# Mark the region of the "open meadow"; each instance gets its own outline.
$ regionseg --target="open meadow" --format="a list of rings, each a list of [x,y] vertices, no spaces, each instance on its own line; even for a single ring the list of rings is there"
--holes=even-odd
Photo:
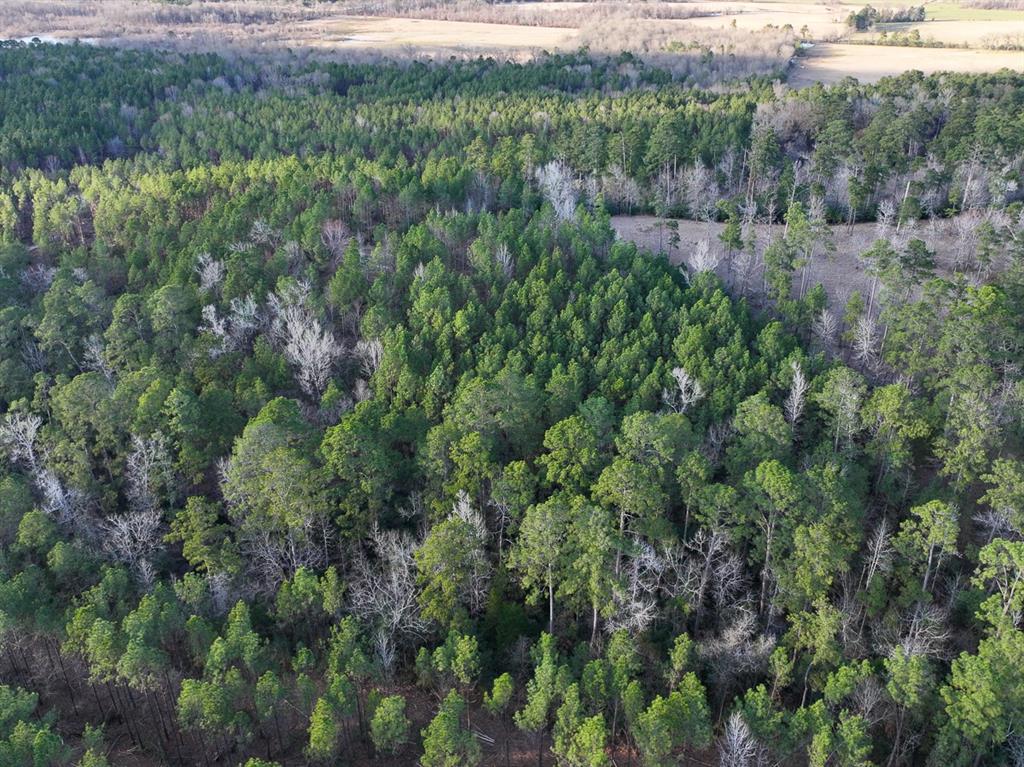
[[[384,17],[353,17],[345,16],[319,19],[302,23],[289,30],[283,42],[290,46],[308,46],[323,50],[353,49],[358,50],[383,50],[410,47],[421,49],[450,49],[462,51],[477,51],[485,55],[497,50],[543,49],[552,51],[574,47],[579,31],[570,27],[544,27],[508,24],[496,24],[467,21],[445,21]]]
[[[919,70],[927,74],[942,71],[973,73],[993,72],[1005,68],[1017,70],[1024,69],[1024,51],[998,51],[977,49],[883,46],[842,43],[822,43],[810,48],[793,65],[787,80],[792,87],[801,87],[817,83],[835,83],[846,77],[853,77],[862,82],[877,82],[881,78],[909,70]]]
[[[884,21],[861,30],[851,28],[847,19],[864,6],[835,2],[752,1],[694,2],[530,2],[495,5],[474,0],[399,2],[369,2],[365,0],[311,4],[290,0],[159,3],[152,0],[9,0],[0,6],[0,38],[74,40],[133,47],[154,45],[186,51],[281,52],[292,49],[334,58],[414,56],[438,59],[484,55],[523,60],[541,52],[570,51],[584,47],[598,55],[631,51],[698,84],[707,85],[754,75],[784,77],[797,87],[852,76],[869,83],[907,70],[980,72],[1024,68],[1024,11],[1011,8],[977,8],[949,2],[927,4],[923,21]],[[887,2],[876,6],[898,14],[900,6]],[[936,46],[957,46],[937,54]]]

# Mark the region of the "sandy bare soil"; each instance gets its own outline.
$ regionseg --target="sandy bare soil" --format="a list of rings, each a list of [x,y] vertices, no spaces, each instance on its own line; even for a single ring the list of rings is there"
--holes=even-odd
[[[670,247],[668,221],[652,216],[614,216],[611,223],[619,238],[630,241],[655,253],[665,252],[672,263],[693,267],[693,255],[702,240],[707,240],[720,259],[716,272],[733,291],[740,292],[742,280],[738,258],[729,261],[718,238],[724,227],[722,223],[710,223],[688,220],[678,220],[680,240],[678,246]],[[868,250],[878,237],[875,223],[859,223],[852,226],[838,225],[831,228],[835,251],[831,256],[821,255],[814,258],[807,269],[806,287],[810,288],[819,283],[826,289],[830,308],[841,311],[850,294],[856,289],[866,297],[870,292],[872,280],[858,256]],[[902,236],[920,238],[935,252],[937,271],[941,274],[951,274],[956,237],[952,219],[920,224],[909,231],[904,230]],[[759,258],[749,271],[746,282],[748,295],[755,297],[763,295],[763,270]],[[759,255],[771,240],[783,234],[783,224],[769,225],[756,226]],[[802,276],[798,274],[793,282],[798,283]]]
[[[884,77],[915,69],[927,74],[940,71],[953,71],[969,73],[993,72],[1005,68],[1024,71],[1024,52],[864,45],[836,43],[820,43],[809,49],[795,64],[790,74],[789,83],[792,87],[802,87],[816,82],[835,83],[850,75],[863,82],[876,82]]]

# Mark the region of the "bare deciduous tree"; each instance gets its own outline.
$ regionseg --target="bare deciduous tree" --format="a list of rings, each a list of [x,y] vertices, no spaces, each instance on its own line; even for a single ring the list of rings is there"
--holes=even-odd
[[[45,292],[51,285],[57,273],[57,269],[40,264],[33,264],[24,271],[21,277],[22,284],[33,294],[39,294]]]
[[[888,520],[883,518],[868,539],[861,583],[863,588],[867,588],[874,577],[880,573],[887,573],[891,567],[893,552]]]
[[[351,574],[348,600],[351,611],[371,630],[375,650],[383,668],[390,670],[393,666],[397,650],[404,644],[417,642],[426,635],[428,624],[421,618],[417,597],[414,551],[417,545],[411,537],[397,531],[381,531],[375,528],[370,535],[370,553],[361,553],[356,557]]]
[[[981,533],[985,543],[991,543],[995,538],[1000,537],[1008,538],[1021,535],[1021,531],[1016,530],[1006,510],[993,508],[980,510],[971,518]]]
[[[242,543],[248,556],[248,563],[263,589],[272,593],[280,583],[301,568],[320,570],[327,566],[329,544],[332,532],[326,520],[318,514],[307,514],[283,529],[274,530],[249,528],[243,537]]]
[[[699,656],[707,662],[711,670],[711,678],[720,695],[724,697],[736,684],[751,675],[763,672],[776,641],[772,638],[759,632],[755,611],[746,602],[740,602],[725,615],[725,626],[719,634],[706,640],[698,642],[697,649]]]
[[[654,207],[657,212],[666,216],[678,207],[683,196],[683,185],[682,174],[669,163],[665,162],[661,167],[651,189],[654,199]]]
[[[214,258],[207,252],[203,252],[198,256],[195,270],[200,280],[200,289],[204,292],[214,293],[219,291],[226,275],[226,268],[223,262]]]
[[[745,581],[742,560],[729,548],[727,535],[717,529],[709,530],[701,528],[685,546],[689,556],[687,563],[687,598],[694,611],[694,633],[698,633],[709,602],[718,611],[728,605],[744,589]]]
[[[877,207],[876,224],[876,239],[881,240],[888,240],[897,224],[897,206],[894,200],[890,199],[885,199],[879,203]]]
[[[11,461],[24,467],[33,472],[37,469],[38,459],[35,444],[38,432],[43,422],[40,416],[28,413],[13,412],[8,414],[0,424],[0,444],[7,453]]]
[[[84,370],[98,372],[103,375],[107,382],[113,384],[115,376],[113,370],[107,361],[103,339],[95,334],[91,334],[83,343],[83,349],[82,366]]]
[[[613,615],[606,621],[605,630],[610,633],[622,628],[634,636],[644,631],[658,615],[658,600],[674,599],[692,590],[690,583],[691,572],[687,565],[685,552],[681,546],[665,545],[659,549],[644,541],[638,541],[632,556],[626,559],[622,572],[621,583],[613,589]]]
[[[101,526],[102,542],[104,548],[112,558],[125,564],[136,572],[138,579],[145,585],[150,585],[153,572],[150,559],[162,547],[161,522],[161,514],[156,508],[146,511],[133,511],[108,518]]]
[[[722,254],[712,243],[709,239],[705,238],[697,242],[690,260],[690,264],[693,271],[696,274],[707,272],[714,272],[720,263]]]
[[[1024,734],[1013,734],[1008,737],[1007,744],[1007,748],[1011,761],[1012,767],[1024,767]]]
[[[260,245],[265,246],[272,245],[279,240],[279,233],[264,221],[258,219],[252,225],[250,229],[249,239],[255,245]]]
[[[214,305],[203,306],[200,331],[209,333],[219,340],[219,344],[210,349],[210,356],[215,358],[223,354],[245,348],[259,328],[262,320],[258,306],[251,294],[241,298],[233,298],[230,303],[230,313],[225,317],[220,317]]]
[[[706,394],[700,381],[693,377],[682,367],[672,369],[671,374],[676,384],[674,389],[664,389],[662,395],[663,403],[672,411],[678,413],[684,413],[693,405],[700,401]]]
[[[35,341],[30,339],[25,341],[22,347],[21,356],[26,366],[33,372],[39,372],[45,369],[47,362],[46,354]]]
[[[351,234],[343,221],[336,219],[332,219],[324,222],[321,229],[321,242],[332,258],[333,263],[339,263],[345,252],[351,240]]]
[[[502,242],[498,246],[495,252],[495,261],[501,269],[506,278],[511,279],[515,273],[515,261],[510,249],[506,243]]]
[[[470,579],[465,583],[468,593],[464,595],[471,614],[477,614],[482,608],[487,598],[487,587],[490,581],[491,565],[487,556],[486,543],[490,536],[483,514],[471,503],[469,495],[464,491],[460,491],[451,515],[459,519],[473,530],[474,545],[471,553],[473,562]]]
[[[833,353],[835,348],[836,340],[838,336],[839,324],[838,320],[833,312],[825,307],[815,318],[812,325],[812,336],[822,349],[829,353]]]
[[[968,210],[982,208],[989,204],[991,197],[991,173],[982,160],[983,150],[978,144],[972,148],[970,156],[960,163],[955,171],[955,182],[960,188],[961,209]]]
[[[356,358],[359,359],[363,375],[367,379],[371,378],[378,368],[383,357],[383,345],[379,339],[361,339],[356,343],[353,351]]]
[[[554,160],[537,169],[535,176],[544,198],[552,205],[556,218],[560,221],[568,221],[574,219],[578,196],[573,174],[567,163],[561,160]]]
[[[85,493],[64,484],[54,471],[47,467],[36,446],[36,439],[43,422],[41,417],[35,414],[9,413],[0,424],[0,444],[12,462],[27,470],[31,476],[41,497],[41,509],[59,524],[76,532],[84,538],[91,537],[93,531],[89,521],[90,502]]]
[[[733,712],[727,722],[723,733],[719,741],[719,767],[758,767],[765,763],[765,749],[757,740],[751,732],[743,716],[738,712]]]
[[[132,439],[133,449],[127,460],[125,477],[126,481],[126,495],[131,509],[138,513],[160,511],[161,496],[174,491],[175,484],[174,480],[173,461],[164,435],[158,432],[146,439],[133,434]]]
[[[278,341],[286,358],[296,369],[297,380],[305,395],[318,400],[325,390],[335,364],[343,352],[343,348],[335,339],[330,329],[324,327],[307,306],[311,288],[307,282],[297,282],[280,294],[271,294],[268,299],[273,318],[271,328],[272,337]]]
[[[950,652],[949,644],[952,635],[948,623],[948,611],[937,604],[916,603],[909,611],[901,615],[897,623],[893,625],[883,624],[877,636],[878,648],[881,654],[888,655],[896,647],[900,647],[907,656],[920,655],[937,659],[949,658]]]
[[[697,219],[705,222],[710,221],[714,218],[716,207],[721,195],[714,172],[698,162],[686,169],[683,175],[683,180],[686,206],[692,216]]]
[[[869,676],[857,685],[851,697],[855,711],[858,715],[862,716],[869,726],[874,726],[886,720],[891,713],[891,708],[887,705],[887,694],[884,687],[875,676]]]
[[[874,368],[877,360],[879,337],[877,322],[871,317],[866,315],[858,318],[854,333],[853,343],[855,359],[870,369]]]
[[[75,530],[87,529],[85,523],[89,509],[89,501],[86,495],[76,488],[66,486],[54,472],[47,468],[42,468],[35,473],[35,481],[43,500],[42,505],[43,511],[53,518],[60,524]]]
[[[642,191],[637,181],[625,173],[619,163],[610,167],[607,173],[601,177],[601,193],[609,204],[620,209],[624,209],[630,214],[642,198]]]
[[[363,402],[371,398],[373,394],[368,382],[364,379],[360,378],[355,382],[353,390],[353,399],[355,403]]]
[[[809,385],[799,362],[794,360],[791,364],[793,375],[789,393],[784,403],[784,410],[787,421],[795,427],[799,421],[803,413],[806,395]]]

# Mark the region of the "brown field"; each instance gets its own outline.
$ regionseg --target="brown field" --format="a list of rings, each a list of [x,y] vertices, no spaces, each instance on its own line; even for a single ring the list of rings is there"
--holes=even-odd
[[[1024,43],[1024,17],[1002,21],[984,20],[930,20],[923,22],[885,24],[883,28],[890,36],[895,33],[906,34],[916,31],[923,40],[933,40],[940,43],[978,47],[991,47],[1009,40]],[[854,38],[868,40],[878,37],[876,32],[858,34]]]
[[[1014,18],[1000,22],[984,19],[965,22],[961,20],[947,19],[901,24],[887,24],[880,27],[889,35],[907,35],[914,32],[920,34],[922,40],[949,45],[988,49],[1007,48],[1011,45],[1018,48],[1024,48],[1024,13],[1020,19]],[[850,40],[869,42],[881,38],[880,32],[863,32],[848,36]]]
[[[421,48],[448,48],[486,52],[496,50],[523,48],[553,50],[572,48],[579,33],[576,29],[560,27],[547,27],[455,21],[377,17],[335,17],[305,23],[287,31],[295,36],[285,39],[287,45],[310,45],[323,48],[392,48],[406,46]]]
[[[541,51],[571,50],[584,46],[595,52],[614,53],[627,49],[704,86],[736,78],[782,71],[791,59],[798,36],[803,29],[816,44],[791,64],[789,83],[796,88],[816,82],[833,83],[849,75],[868,82],[911,69],[985,72],[1007,67],[1024,71],[1024,52],[855,45],[838,42],[849,34],[844,18],[863,4],[784,0],[706,0],[695,2],[532,2],[497,5],[468,0],[439,4],[439,0],[345,0],[341,2],[305,4],[299,0],[193,0],[187,5],[167,5],[144,0],[0,0],[0,38],[63,40],[82,39],[93,43],[195,50],[276,52],[290,49],[334,57],[488,55],[523,59]],[[892,30],[919,30],[922,37],[979,47],[1009,36],[1024,38],[1024,13],[1010,11],[984,12],[947,3],[930,5],[939,10],[922,24],[886,25]],[[715,53],[711,66],[701,60],[703,50]],[[883,0],[875,6],[907,5],[900,0]]]
[[[852,9],[839,3],[791,2],[739,2],[705,3],[696,4],[698,8],[712,12],[721,9],[720,14],[693,19],[690,23],[704,28],[721,28],[735,26],[738,30],[759,31],[769,25],[780,26],[790,24],[794,30],[799,31],[806,26],[811,35],[816,39],[826,40],[839,38],[846,30],[845,19]]]
[[[822,43],[814,46],[794,65],[788,81],[792,87],[802,87],[818,82],[835,83],[850,75],[863,82],[876,82],[884,77],[910,70],[919,70],[927,74],[939,71],[953,71],[969,73],[993,72],[1005,68],[1024,71],[1024,52],[969,49],[881,46],[834,43]]]

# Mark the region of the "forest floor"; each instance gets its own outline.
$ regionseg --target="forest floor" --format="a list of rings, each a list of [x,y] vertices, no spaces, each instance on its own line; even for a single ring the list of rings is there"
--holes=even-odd
[[[702,240],[708,240],[712,249],[720,258],[716,272],[733,293],[741,293],[756,300],[763,297],[763,269],[759,261],[749,270],[744,293],[737,258],[730,260],[718,238],[724,228],[723,223],[686,220],[671,220],[678,223],[679,239],[678,245],[670,244],[670,221],[647,215],[613,216],[612,225],[620,239],[628,240],[655,253],[665,253],[673,264],[684,264],[692,269],[694,253]],[[835,250],[831,255],[817,254],[807,268],[805,287],[809,289],[819,283],[825,288],[830,309],[840,313],[853,290],[860,291],[866,300],[871,289],[872,280],[859,256],[870,248],[877,237],[877,228],[875,223],[858,223],[851,226],[837,225],[830,227]],[[902,237],[922,239],[934,253],[938,275],[952,274],[959,240],[957,219],[938,219],[916,225],[909,233],[905,228]],[[783,235],[783,224],[758,224],[756,228],[759,254],[774,239]],[[794,278],[796,285],[804,278],[798,271]]]

